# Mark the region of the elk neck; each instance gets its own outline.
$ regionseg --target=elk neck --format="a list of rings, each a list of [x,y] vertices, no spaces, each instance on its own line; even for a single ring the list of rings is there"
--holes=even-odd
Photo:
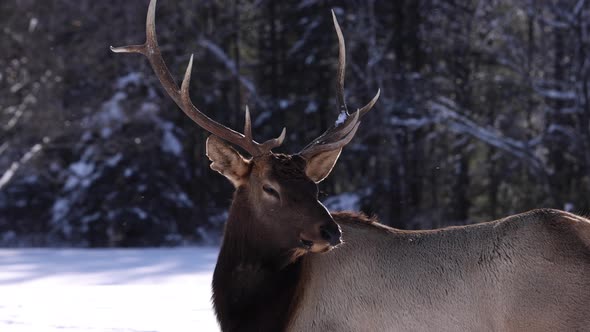
[[[288,253],[275,248],[268,248],[264,245],[269,235],[265,234],[256,228],[256,221],[250,208],[246,195],[240,195],[239,191],[244,189],[237,188],[226,225],[221,249],[213,277],[213,302],[217,317],[223,331],[283,331],[287,325],[298,301],[303,272],[301,260],[286,265]]]

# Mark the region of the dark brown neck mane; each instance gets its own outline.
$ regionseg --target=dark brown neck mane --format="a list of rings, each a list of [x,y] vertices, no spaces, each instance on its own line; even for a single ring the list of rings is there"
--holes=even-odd
[[[213,277],[213,305],[222,331],[284,331],[296,306],[302,271],[301,260],[291,264],[284,263],[290,258],[287,253],[264,249],[264,234],[259,234],[252,226],[254,221],[245,201],[237,199],[239,193],[235,194],[224,233],[224,238]]]
[[[264,247],[265,235],[257,232],[254,226],[255,221],[248,207],[248,203],[237,190],[233,200],[225,230],[223,242],[213,277],[213,302],[217,318],[223,331],[284,331],[290,321],[299,301],[304,280],[304,257],[290,264],[290,253],[271,249]],[[332,213],[336,222],[355,222],[367,225],[373,224],[375,220],[359,213],[349,212]]]

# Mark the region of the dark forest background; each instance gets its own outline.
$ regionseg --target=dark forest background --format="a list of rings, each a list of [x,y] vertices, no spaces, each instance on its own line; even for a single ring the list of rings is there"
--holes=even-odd
[[[394,227],[416,229],[480,222],[539,207],[554,207],[587,214],[590,203],[590,1],[532,0],[408,0],[380,1],[160,0],[157,13],[159,42],[172,72],[180,79],[191,53],[195,54],[192,88],[193,100],[210,117],[241,131],[246,103],[253,113],[255,137],[262,140],[277,136],[284,125],[288,136],[281,151],[295,152],[326,129],[336,118],[335,81],[337,46],[330,9],[338,16],[347,44],[346,94],[350,109],[364,105],[380,87],[381,97],[375,108],[366,116],[353,142],[345,149],[332,175],[321,186],[324,201],[332,209],[359,209]],[[148,1],[34,0],[0,1],[0,244],[6,246],[36,245],[113,246],[170,245],[217,242],[231,196],[231,184],[210,169],[203,149],[207,134],[190,121],[162,91],[146,60],[138,55],[115,55],[108,47],[143,42]]]

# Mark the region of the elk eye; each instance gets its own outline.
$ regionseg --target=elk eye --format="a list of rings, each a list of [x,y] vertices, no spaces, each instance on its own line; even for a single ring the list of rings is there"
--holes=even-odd
[[[279,195],[277,191],[273,188],[268,185],[264,184],[266,185],[263,185],[263,190],[268,194],[278,199],[279,197]]]

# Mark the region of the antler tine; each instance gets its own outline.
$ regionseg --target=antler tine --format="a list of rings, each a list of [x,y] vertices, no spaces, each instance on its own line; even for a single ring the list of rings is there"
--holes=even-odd
[[[193,62],[193,58],[192,54],[186,70],[181,89],[179,89],[165,62],[162,57],[157,41],[155,22],[156,0],[151,0],[149,6],[146,22],[146,42],[142,45],[135,45],[120,47],[111,47],[111,50],[116,53],[139,53],[144,55],[149,61],[155,73],[166,92],[182,110],[189,117],[200,126],[211,133],[225,140],[242,148],[253,156],[258,156],[270,152],[271,149],[281,145],[285,135],[285,131],[277,138],[269,140],[261,144],[252,139],[249,112],[247,112],[246,128],[249,128],[245,135],[235,131],[213,120],[200,111],[191,101],[189,91],[190,80]]]
[[[361,117],[373,108],[373,107],[379,98],[380,96],[380,90],[379,88],[376,94],[369,103],[368,103],[359,110],[360,112],[360,117]]]
[[[343,147],[351,140],[354,135],[348,136],[352,132],[357,133],[359,113],[357,110],[354,117],[349,116],[344,97],[344,89],[345,67],[346,55],[344,38],[335,14],[334,10],[332,10],[332,15],[334,27],[337,35],[339,48],[338,53],[337,81],[336,88],[339,116],[339,120],[325,132],[305,147],[300,153],[303,157],[310,157],[321,152],[327,151]],[[344,121],[340,121],[340,116],[344,116]]]
[[[181,104],[180,96],[178,87],[175,81],[163,59],[157,42],[155,23],[156,0],[151,0],[148,9],[146,21],[146,42],[142,45],[135,45],[120,47],[111,47],[111,50],[116,53],[138,53],[144,55],[149,61],[167,94],[180,106]]]
[[[246,138],[252,139],[252,134],[251,117],[249,109],[249,108],[246,104],[245,111],[245,117],[244,130],[244,134]]]
[[[303,157],[310,157],[319,153],[336,149],[341,148],[351,141],[358,128],[360,116],[360,111],[358,111],[353,114],[343,124],[337,127],[333,126],[316,139],[306,146],[300,153]]]
[[[330,151],[338,149],[341,149],[350,142],[356,133],[361,122],[356,122],[353,127],[352,130],[345,135],[339,140],[334,142],[320,145],[315,145],[306,151],[302,154],[304,157],[308,156],[312,156],[323,152]]]
[[[286,128],[284,128],[278,138],[268,140],[260,145],[260,149],[263,151],[269,151],[281,145],[286,137]],[[249,108],[246,104],[246,109],[244,130],[244,134],[246,138],[252,140],[252,132],[251,117]]]
[[[282,145],[283,142],[286,136],[286,129],[284,126],[283,129],[279,137],[272,139],[270,139],[260,145],[262,150],[267,151],[269,151],[281,145]]]
[[[370,102],[352,115],[348,113],[345,101],[344,94],[345,60],[346,60],[344,38],[335,14],[332,9],[332,17],[339,44],[339,51],[337,75],[337,98],[339,110],[339,114],[338,121],[320,136],[305,147],[300,153],[303,157],[310,157],[319,153],[332,150],[340,149],[351,141],[358,128],[360,118],[372,108],[380,96],[380,89]]]
[[[344,88],[345,70],[346,58],[345,43],[343,35],[335,14],[333,9],[332,14],[333,22],[336,32],[338,40],[339,52],[337,74],[337,97],[339,112],[345,112],[348,116],[348,111],[346,106],[344,94]]]

